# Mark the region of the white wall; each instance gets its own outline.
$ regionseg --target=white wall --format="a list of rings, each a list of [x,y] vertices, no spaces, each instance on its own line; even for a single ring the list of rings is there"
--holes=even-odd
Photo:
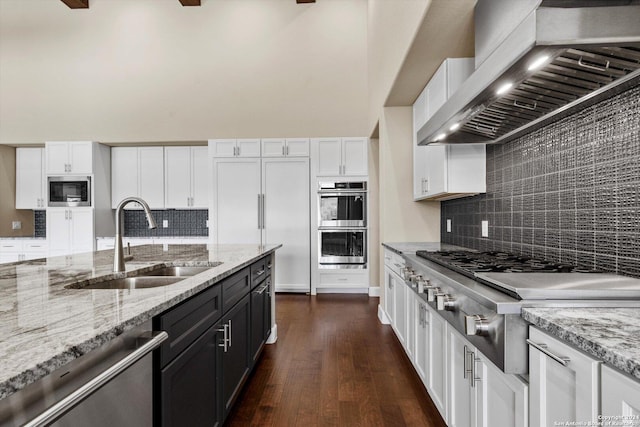
[[[0,144],[42,143],[47,140],[95,140],[103,142],[200,141],[215,137],[326,136],[367,135],[367,0],[324,0],[308,5],[297,5],[294,0],[202,0],[202,7],[182,7],[177,0],[91,0],[89,9],[71,10],[59,0],[0,0]]]
[[[413,115],[412,107],[385,107],[382,112],[380,123],[379,154],[379,204],[380,242],[435,242],[440,241],[440,202],[413,202],[413,170],[411,166],[413,151],[412,125]],[[381,250],[380,273],[380,278],[384,277],[384,262]]]

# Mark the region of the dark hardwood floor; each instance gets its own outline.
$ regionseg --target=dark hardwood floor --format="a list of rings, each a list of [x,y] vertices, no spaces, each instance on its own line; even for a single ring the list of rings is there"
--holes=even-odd
[[[232,426],[445,426],[443,421],[389,325],[381,325],[377,317],[378,299],[363,295],[329,294],[310,296],[295,294],[276,294],[278,339],[276,344],[266,346],[260,361],[225,425]]]

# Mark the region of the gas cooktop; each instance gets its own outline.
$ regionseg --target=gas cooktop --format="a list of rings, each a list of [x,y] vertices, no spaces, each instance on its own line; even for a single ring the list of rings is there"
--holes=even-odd
[[[585,273],[596,273],[600,271],[584,269],[569,264],[559,263],[503,252],[494,251],[484,252],[460,251],[441,251],[435,252],[417,251],[416,255],[444,266],[456,271],[470,278],[475,278],[477,273],[497,272],[520,273],[574,273],[578,272]]]

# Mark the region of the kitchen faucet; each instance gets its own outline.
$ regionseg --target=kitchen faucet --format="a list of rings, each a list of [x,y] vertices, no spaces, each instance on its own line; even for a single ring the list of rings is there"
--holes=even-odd
[[[135,202],[141,205],[145,212],[149,226],[148,229],[155,229],[157,226],[148,205],[143,199],[136,197],[127,197],[118,204],[115,215],[115,240],[114,251],[113,272],[121,272],[125,271],[125,265],[123,253],[122,238],[121,228],[123,228],[122,219],[122,211],[125,205],[131,202]]]

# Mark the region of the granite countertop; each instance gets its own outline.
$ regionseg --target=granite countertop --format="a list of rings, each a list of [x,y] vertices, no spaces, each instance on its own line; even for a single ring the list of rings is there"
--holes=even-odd
[[[0,265],[0,399],[45,376],[54,370],[109,341],[123,332],[138,325],[250,264],[257,259],[276,250],[282,245],[215,245],[193,244],[189,245],[146,245],[131,247],[133,260],[126,262],[126,273],[112,273],[113,250],[109,250]],[[217,261],[223,264],[169,286],[134,290],[68,289],[64,286],[81,281],[96,282],[111,278],[132,275],[132,271],[164,265],[212,265]]]
[[[525,320],[550,334],[559,338],[600,360],[640,380],[640,308],[555,308],[523,308],[522,315]]]
[[[399,254],[415,254],[416,251],[421,250],[433,252],[443,250],[471,250],[469,249],[449,244],[437,242],[383,242],[382,245],[387,248]]]

